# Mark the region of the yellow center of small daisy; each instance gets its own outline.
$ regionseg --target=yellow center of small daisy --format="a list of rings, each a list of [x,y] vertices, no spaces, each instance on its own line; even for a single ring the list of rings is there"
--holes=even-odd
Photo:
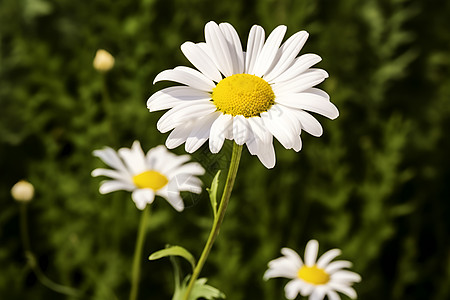
[[[269,110],[274,103],[275,95],[270,85],[262,78],[254,75],[246,74],[235,74],[221,80],[213,90],[212,95],[213,102],[219,111],[225,114],[229,114],[233,116],[241,115],[247,118],[258,116],[261,113]]]
[[[316,285],[326,284],[329,280],[330,278],[329,274],[322,269],[317,267],[316,265],[310,267],[303,265],[299,270],[297,274],[298,277],[306,282]]]
[[[149,170],[134,176],[132,178],[135,185],[139,188],[149,188],[155,191],[159,190],[160,189],[165,186],[168,182],[168,181],[167,177],[158,172],[153,170]]]

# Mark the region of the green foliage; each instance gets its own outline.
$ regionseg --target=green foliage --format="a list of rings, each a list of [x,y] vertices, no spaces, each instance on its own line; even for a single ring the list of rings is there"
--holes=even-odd
[[[192,269],[194,269],[196,264],[195,259],[191,253],[187,250],[184,248],[180,246],[170,246],[165,249],[160,250],[153,253],[149,256],[149,260],[154,260],[170,256],[179,256],[185,258],[191,265]]]
[[[189,297],[190,300],[204,299],[209,300],[220,299],[224,299],[225,295],[217,289],[211,286],[206,284],[207,280],[206,278],[201,278],[196,280],[195,284]],[[187,276],[178,290],[177,288],[172,299],[173,300],[183,300],[185,293],[188,284],[189,276]]]
[[[303,149],[298,153],[286,150],[276,141],[277,166],[269,171],[245,150],[223,227],[201,274],[233,300],[254,299],[283,299],[284,279],[263,282],[262,278],[268,261],[279,256],[280,247],[287,246],[302,252],[309,238],[319,239],[322,252],[337,247],[343,249],[343,258],[351,260],[364,280],[355,286],[360,299],[449,299],[449,259],[450,167],[449,150],[450,106],[449,3],[399,0],[337,1],[287,0],[236,1],[177,0],[105,1],[2,0],[0,4],[0,267],[0,299],[74,299],[54,292],[39,283],[27,267],[20,239],[18,206],[9,195],[11,186],[23,177],[35,185],[36,197],[28,206],[31,244],[38,263],[52,281],[78,289],[85,299],[126,299],[129,291],[130,272],[139,213],[132,202],[129,193],[121,192],[105,195],[98,194],[99,179],[91,178],[90,172],[103,164],[90,153],[106,145],[114,148],[129,147],[136,138],[148,149],[164,142],[167,135],[156,131],[156,122],[163,113],[148,113],[145,100],[165,84],[151,85],[158,72],[180,65],[189,65],[178,47],[185,41],[203,41],[203,25],[210,20],[230,22],[236,27],[244,44],[251,25],[261,24],[268,34],[277,24],[287,24],[289,35],[305,28],[311,35],[302,53],[318,53],[324,60],[317,65],[331,75],[321,86],[340,110],[340,117],[333,121],[318,117],[324,128],[324,136],[318,139],[302,133]],[[155,201],[143,254],[140,299],[169,299],[173,293],[171,269],[166,260],[147,261],[148,255],[167,244],[182,244],[198,258],[212,224],[207,192],[200,196],[184,195],[187,208],[181,215],[160,198]],[[205,146],[192,155],[208,170],[203,180],[208,187],[218,169],[226,169],[232,144],[227,143],[219,154],[211,155]],[[92,62],[97,48],[104,48],[114,55],[117,64],[108,74],[100,74],[93,69]],[[203,278],[199,285],[212,292],[209,297],[218,297],[218,291],[210,289]],[[174,151],[180,155],[185,150],[180,146]]]
[[[213,211],[214,219],[216,219],[217,213],[217,195],[219,182],[219,178],[221,170],[219,170],[214,177],[211,184],[211,188],[207,188],[207,192],[208,192],[211,204],[211,207]]]

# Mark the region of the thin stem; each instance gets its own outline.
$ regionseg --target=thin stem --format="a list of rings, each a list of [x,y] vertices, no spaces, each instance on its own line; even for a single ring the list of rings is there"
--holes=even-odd
[[[20,210],[20,223],[21,237],[24,249],[25,255],[27,259],[27,263],[37,278],[43,285],[52,290],[59,293],[67,295],[76,297],[80,295],[78,291],[72,288],[62,285],[56,283],[47,277],[44,273],[40,268],[38,264],[37,260],[35,256],[31,250],[31,245],[29,237],[28,229],[27,216],[27,203],[22,203]]]
[[[131,282],[131,289],[129,297],[129,300],[136,300],[137,298],[139,286],[140,276],[140,268],[141,264],[140,264],[142,257],[142,252],[143,244],[145,239],[146,225],[150,209],[148,204],[145,209],[142,211],[140,221],[136,243],[133,261],[132,267]]]
[[[221,224],[222,224],[231,194],[234,184],[238,169],[243,146],[234,143],[233,147],[231,160],[227,177],[223,193],[221,199],[219,208],[217,216],[214,220],[214,222],[207,241],[200,258],[194,270],[185,294],[184,300],[188,300],[193,287],[200,273],[214,243],[217,236],[218,236]]]

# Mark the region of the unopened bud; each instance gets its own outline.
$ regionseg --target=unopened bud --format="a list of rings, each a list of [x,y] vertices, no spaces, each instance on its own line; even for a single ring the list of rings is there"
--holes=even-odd
[[[93,63],[94,68],[98,71],[102,72],[106,72],[113,68],[115,60],[113,56],[108,52],[106,50],[100,49],[96,51],[96,54]]]
[[[17,201],[22,202],[27,202],[31,201],[34,195],[34,188],[32,184],[24,180],[21,180],[18,182],[12,187],[11,192],[12,197]]]

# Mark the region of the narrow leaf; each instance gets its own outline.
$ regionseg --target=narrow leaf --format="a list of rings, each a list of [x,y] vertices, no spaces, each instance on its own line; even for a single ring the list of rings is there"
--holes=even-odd
[[[217,210],[217,192],[219,180],[220,173],[221,171],[219,170],[216,174],[211,184],[211,188],[207,188],[207,190],[209,194],[211,205],[214,214],[214,218],[216,218]]]
[[[206,299],[206,300],[225,299],[226,295],[216,288],[207,284],[207,278],[198,278],[195,283],[189,297],[189,300]],[[175,289],[174,296],[173,294],[172,300],[184,300],[190,276],[189,274],[183,281],[181,287]]]
[[[171,246],[167,248],[157,251],[153,253],[149,256],[149,260],[156,260],[164,257],[171,256],[179,256],[185,258],[191,265],[193,270],[195,269],[195,265],[196,265],[195,259],[191,253],[187,250],[184,248],[180,246]]]

